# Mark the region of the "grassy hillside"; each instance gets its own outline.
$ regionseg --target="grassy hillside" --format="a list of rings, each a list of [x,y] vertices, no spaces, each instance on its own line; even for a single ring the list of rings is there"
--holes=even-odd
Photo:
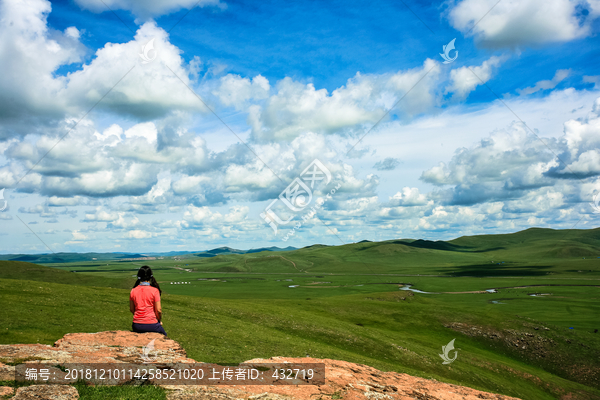
[[[22,280],[58,283],[83,286],[103,286],[117,288],[131,288],[135,282],[135,278],[115,278],[103,276],[92,276],[88,274],[80,274],[25,262],[13,261],[0,261],[0,279]]]
[[[508,235],[483,235],[438,242],[408,239],[329,246],[316,245],[292,251],[237,254],[228,253],[209,258],[170,259],[147,261],[162,286],[166,330],[196,360],[222,363],[237,362],[256,357],[306,356],[341,359],[528,399],[553,399],[568,395],[575,399],[600,399],[600,247],[600,230],[567,230],[532,229]],[[0,301],[3,305],[0,318],[8,323],[0,333],[0,343],[52,342],[69,332],[88,332],[130,328],[131,318],[127,307],[128,292],[141,261],[127,262],[79,262],[48,268],[25,263],[0,262]],[[453,338],[460,353],[456,362],[443,366],[438,353]],[[428,293],[413,293],[405,290],[407,285]]]
[[[181,342],[191,357],[201,361],[223,363],[237,362],[256,357],[286,356],[301,357],[308,354],[315,357],[341,359],[374,366],[383,370],[392,370],[529,399],[552,399],[563,393],[582,393],[589,398],[600,397],[600,391],[590,388],[598,382],[576,383],[563,378],[568,373],[560,368],[560,363],[576,363],[583,368],[600,368],[597,362],[598,336],[584,332],[571,332],[549,325],[550,330],[539,333],[535,328],[549,324],[514,316],[509,320],[490,308],[485,317],[475,317],[466,298],[458,305],[422,296],[394,292],[380,294],[376,297],[359,295],[336,296],[314,300],[244,300],[205,299],[189,296],[164,295],[163,302],[165,327],[170,336]],[[50,283],[38,287],[37,282],[0,279],[0,300],[4,306],[0,311],[0,318],[8,323],[0,334],[0,343],[38,342],[51,344],[67,332],[91,332],[130,328],[131,317],[127,308],[128,290],[78,286]],[[521,352],[499,343],[457,332],[445,326],[457,321],[474,326],[504,326],[519,332],[540,334],[558,344],[550,355],[555,361],[550,368],[532,362]],[[459,349],[459,359],[449,367],[442,365],[438,355],[442,346],[454,338]]]

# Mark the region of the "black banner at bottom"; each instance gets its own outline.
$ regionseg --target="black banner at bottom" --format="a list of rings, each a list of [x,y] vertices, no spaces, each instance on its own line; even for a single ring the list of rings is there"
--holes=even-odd
[[[57,365],[42,363],[28,362],[15,366],[15,381],[20,382],[64,384],[69,384],[81,381],[89,382],[98,385],[120,385],[134,381],[145,381],[158,385],[325,385],[325,363],[258,363],[240,364],[236,366],[224,366],[216,364],[200,363],[72,363]]]

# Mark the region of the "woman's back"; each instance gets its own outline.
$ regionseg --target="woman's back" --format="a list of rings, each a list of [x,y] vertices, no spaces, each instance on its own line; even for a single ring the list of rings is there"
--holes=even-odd
[[[133,318],[133,323],[142,324],[154,324],[158,323],[155,311],[155,304],[160,301],[160,294],[158,289],[149,285],[139,285],[131,290],[130,299],[135,303],[135,310]]]
[[[136,283],[130,293],[130,311],[134,314],[133,319],[132,328],[133,332],[141,333],[150,332],[157,332],[167,336],[165,331],[162,326],[162,312],[160,296],[161,294],[160,286],[154,277],[150,266],[142,266],[138,271]]]

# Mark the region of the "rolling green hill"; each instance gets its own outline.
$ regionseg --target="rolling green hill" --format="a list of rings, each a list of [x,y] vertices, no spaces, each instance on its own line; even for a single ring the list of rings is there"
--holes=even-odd
[[[377,242],[364,241],[340,246],[316,245],[294,250],[235,253],[227,250],[216,252],[213,257],[142,261],[151,266],[162,288],[165,330],[197,360],[222,363],[237,362],[257,357],[286,356],[310,356],[345,360],[528,399],[600,399],[600,229],[584,230],[529,229],[515,234],[467,236],[448,241],[402,239]],[[77,262],[49,267],[20,262],[0,261],[0,320],[7,321],[0,333],[0,343],[51,343],[66,333],[129,329],[131,320],[127,305],[128,291],[142,262]],[[453,339],[459,351],[458,360],[448,366],[438,357],[441,347]]]
[[[101,276],[92,276],[84,274],[79,274],[57,269],[25,262],[15,261],[0,261],[0,279],[6,279],[67,284],[81,286],[99,286],[117,288],[130,288],[135,282],[135,278],[126,279]]]

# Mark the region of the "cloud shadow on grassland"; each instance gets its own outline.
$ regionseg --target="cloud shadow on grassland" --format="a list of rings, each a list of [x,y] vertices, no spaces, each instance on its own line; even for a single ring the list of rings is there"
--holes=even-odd
[[[464,252],[477,253],[501,250],[505,250],[505,247],[497,247],[481,249],[481,248],[462,246],[456,245],[443,241],[432,241],[419,239],[411,242],[402,240],[387,241],[386,244],[399,244],[411,247],[426,249],[447,251]]]
[[[551,266],[534,266],[536,267],[521,265],[522,266],[500,263],[486,263],[484,264],[480,264],[448,267],[435,270],[441,274],[449,274],[462,277],[466,276],[481,277],[519,276],[543,276],[547,275],[547,271],[553,267]]]

